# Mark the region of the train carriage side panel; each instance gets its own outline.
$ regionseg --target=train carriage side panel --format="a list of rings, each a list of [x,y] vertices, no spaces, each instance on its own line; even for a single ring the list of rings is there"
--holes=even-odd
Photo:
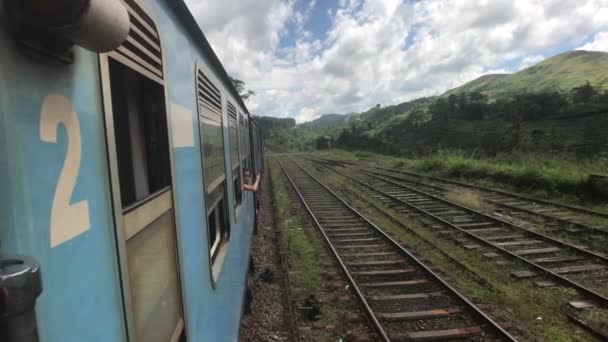
[[[47,56],[37,54],[16,44],[3,26],[0,31],[0,172],[0,237],[2,254],[15,254],[31,256],[41,264],[43,291],[36,306],[39,333],[43,342],[84,341],[123,341],[125,337],[124,320],[118,272],[108,179],[98,61],[98,55],[79,48],[75,49],[74,64],[65,64]],[[0,22],[6,23],[4,7],[0,5]]]
[[[158,19],[159,30],[163,39],[163,47],[167,73],[174,158],[176,217],[179,227],[178,236],[187,331],[188,339],[194,341],[225,341],[237,339],[243,303],[253,226],[253,195],[247,192],[243,194],[242,207],[236,220],[234,207],[229,206],[230,238],[221,269],[215,283],[209,269],[210,262],[207,218],[204,210],[207,206],[204,190],[203,169],[201,158],[201,139],[199,111],[197,102],[195,73],[198,67],[221,92],[222,101],[223,141],[225,148],[224,168],[227,180],[232,178],[230,159],[230,140],[227,122],[227,102],[229,98],[227,88],[200,45],[200,38],[189,25],[189,14],[180,9],[181,1],[176,4],[161,0],[151,0],[151,4]],[[227,203],[234,203],[234,190],[232,182],[227,182]],[[187,135],[187,143],[180,141]]]

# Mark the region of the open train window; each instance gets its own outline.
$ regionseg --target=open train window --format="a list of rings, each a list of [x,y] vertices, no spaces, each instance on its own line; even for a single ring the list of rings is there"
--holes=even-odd
[[[212,274],[214,283],[217,279],[230,236],[230,226],[228,215],[226,168],[225,150],[223,136],[222,100],[220,91],[202,71],[197,69],[197,95],[200,131],[200,137],[202,148],[204,181],[207,215],[207,222],[209,242],[209,249]]]
[[[135,0],[126,0],[132,25],[125,43],[115,50],[99,56],[104,103],[105,119],[115,224],[125,311],[126,325],[130,341],[176,341],[185,335],[177,247],[171,176],[171,167],[164,82],[163,59],[160,38],[154,22],[144,9]]]
[[[239,148],[237,112],[235,106],[228,100],[228,121],[230,141],[231,166],[232,168],[232,178],[234,193],[234,199],[235,217],[238,217],[238,213],[242,202],[242,193],[243,195],[242,180],[240,166],[240,159]]]
[[[110,60],[110,79],[112,86],[112,103],[114,115],[114,122],[122,205],[126,209],[171,185],[169,149],[163,87],[156,83],[137,73],[120,63]]]
[[[239,112],[239,134],[241,150],[241,159],[243,172],[252,172],[251,167],[249,163],[249,135],[247,117],[245,113]],[[252,181],[254,174],[249,177],[245,177],[244,182],[250,182]]]

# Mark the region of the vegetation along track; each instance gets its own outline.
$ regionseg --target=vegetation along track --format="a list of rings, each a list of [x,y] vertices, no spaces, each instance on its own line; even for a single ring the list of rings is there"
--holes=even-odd
[[[450,237],[470,250],[483,250],[486,257],[494,259],[497,265],[514,268],[511,275],[524,279],[534,279],[537,286],[544,286],[566,285],[576,290],[585,297],[604,307],[608,307],[607,289],[605,281],[608,276],[608,260],[605,256],[545,235],[502,219],[479,212],[417,189],[396,182],[388,178],[364,171],[359,172],[360,176],[354,177],[337,170],[335,165],[321,164],[326,167],[349,179],[369,197],[379,200],[406,214],[414,214],[423,222],[439,233]]]
[[[298,164],[292,160],[287,167],[280,163],[285,175],[294,188],[315,224],[323,236],[362,307],[366,317],[379,339],[386,341],[413,340],[442,340],[453,339],[490,340],[515,340],[510,334],[429,268],[372,222],[353,208],[319,180]]]

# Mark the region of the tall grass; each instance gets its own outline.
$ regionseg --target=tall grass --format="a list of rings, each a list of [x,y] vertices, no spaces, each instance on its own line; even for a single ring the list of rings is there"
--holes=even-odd
[[[475,210],[484,212],[488,213],[492,213],[495,209],[493,205],[483,200],[477,192],[468,190],[461,191],[454,191],[448,192],[445,196],[446,199],[450,201],[467,207]]]
[[[519,152],[498,155],[492,158],[481,158],[457,151],[440,151],[435,154],[419,158],[411,159],[408,164],[416,171],[433,173],[444,176],[488,179],[495,182],[506,183],[515,187],[542,190],[548,193],[564,193],[581,195],[587,192],[587,182],[589,174],[606,174],[606,169],[608,162],[605,158],[585,159],[578,159],[557,155]]]

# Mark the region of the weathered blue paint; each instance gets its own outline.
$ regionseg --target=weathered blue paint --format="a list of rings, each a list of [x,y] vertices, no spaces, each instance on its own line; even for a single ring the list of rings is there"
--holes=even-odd
[[[121,291],[106,150],[98,55],[75,47],[75,64],[66,65],[18,46],[3,28],[0,32],[0,167],[0,252],[4,254],[20,254],[34,256],[41,264],[44,290],[37,305],[38,324],[42,342],[127,341]],[[191,110],[194,147],[178,147],[173,150],[173,188],[175,199],[182,290],[188,341],[237,341],[254,221],[253,194],[244,192],[242,208],[236,221],[234,208],[230,208],[231,236],[228,250],[218,282],[213,288],[210,274],[203,179],[195,89],[195,67],[197,62],[207,63],[206,57],[195,38],[190,36],[167,0],[148,0],[148,4],[161,36],[168,91],[167,103],[174,103]],[[81,167],[70,203],[88,200],[91,226],[88,231],[54,248],[50,247],[50,222],[51,206],[60,173],[65,160],[68,140],[65,127],[59,126],[57,144],[40,141],[40,111],[44,99],[50,94],[60,94],[70,99],[78,115],[82,140]],[[228,203],[233,203],[233,184],[228,182]],[[225,123],[224,142],[229,154],[229,133]],[[230,156],[226,154],[227,179],[231,179]],[[222,85],[224,104],[229,93]],[[228,116],[224,110],[224,123]]]
[[[177,17],[163,0],[152,2],[163,43],[164,60],[167,70],[170,101],[191,110],[195,140],[195,148],[175,148],[175,188],[178,206],[176,213],[180,227],[179,243],[182,272],[182,285],[184,289],[184,307],[187,319],[187,336],[193,341],[237,341],[239,324],[242,313],[242,304],[245,287],[253,224],[254,211],[252,194],[245,192],[243,199],[243,204],[236,223],[234,209],[230,208],[231,236],[228,253],[215,289],[213,288],[209,268],[209,260],[205,213],[201,209],[206,207],[203,194],[201,155],[195,88],[195,71],[197,61],[206,62],[206,58],[193,40],[179,23]],[[229,134],[227,126],[227,114],[224,109],[224,144],[229,147]],[[233,203],[234,192],[232,182],[228,182],[229,203]],[[230,174],[230,157],[227,153],[226,168]],[[227,92],[221,91],[225,104]],[[232,179],[229,173],[227,178]]]
[[[42,342],[120,341],[124,339],[124,323],[116,257],[114,232],[111,213],[99,79],[97,55],[77,49],[74,65],[66,65],[15,46],[15,42],[0,29],[0,177],[0,231],[1,249],[3,254],[19,254],[33,256],[41,265],[44,290],[37,304],[39,330]],[[59,125],[57,144],[40,141],[40,114],[43,101],[49,94],[61,94],[70,99],[79,117],[82,140],[82,155],[80,171],[71,201],[88,200],[91,226],[88,231],[54,248],[50,247],[50,223],[51,205],[61,170],[66,156],[67,136],[65,126]]]

